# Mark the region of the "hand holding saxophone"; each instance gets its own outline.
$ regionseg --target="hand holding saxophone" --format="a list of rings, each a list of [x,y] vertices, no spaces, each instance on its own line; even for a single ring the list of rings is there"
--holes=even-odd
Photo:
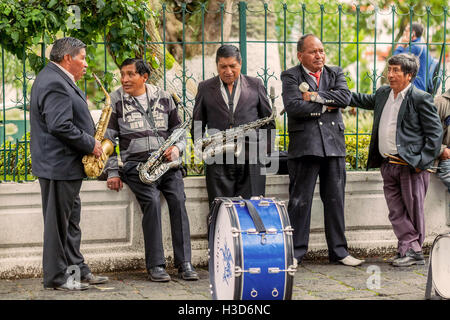
[[[97,140],[95,140],[95,144],[92,153],[97,159],[100,158],[103,152],[103,150],[101,142]]]
[[[179,148],[176,146],[174,145],[165,150],[164,155],[164,156],[169,162],[177,160],[179,158],[180,152]]]

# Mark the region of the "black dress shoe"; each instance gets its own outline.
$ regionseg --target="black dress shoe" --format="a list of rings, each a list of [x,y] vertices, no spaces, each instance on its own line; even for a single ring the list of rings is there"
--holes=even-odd
[[[171,278],[163,266],[156,266],[151,268],[150,267],[148,279],[155,282],[167,282],[171,280]]]
[[[401,258],[401,256],[399,252],[397,252],[395,256],[391,257],[386,261],[391,264],[396,260],[400,258]]]
[[[44,289],[51,290],[70,291],[81,291],[86,290],[89,288],[89,284],[83,283],[81,283],[77,281],[70,281],[72,282],[66,281],[66,283],[56,287],[47,287]]]
[[[399,258],[393,261],[393,266],[398,267],[405,267],[410,266],[415,264],[418,265],[424,265],[425,263],[424,255],[423,255],[422,251],[416,252],[411,248],[405,253],[405,256]]]
[[[109,280],[109,278],[105,276],[96,276],[91,273],[89,273],[80,279],[82,283],[87,283],[91,285],[98,284],[103,284],[108,282]]]
[[[197,273],[190,262],[183,262],[178,268],[178,274],[182,279],[187,280],[194,281],[199,279],[199,277]]]

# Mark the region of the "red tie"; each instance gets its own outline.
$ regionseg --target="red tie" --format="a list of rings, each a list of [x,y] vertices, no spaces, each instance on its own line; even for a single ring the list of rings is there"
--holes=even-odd
[[[319,87],[320,76],[321,74],[321,70],[320,70],[314,73],[312,72],[308,73],[316,78],[317,87]]]

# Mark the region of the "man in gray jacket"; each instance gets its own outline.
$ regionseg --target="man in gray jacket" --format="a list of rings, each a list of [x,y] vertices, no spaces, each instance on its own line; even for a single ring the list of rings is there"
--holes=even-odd
[[[185,204],[184,185],[180,168],[170,169],[152,184],[141,182],[137,168],[138,163],[145,163],[152,152],[157,150],[181,123],[174,102],[169,94],[157,87],[146,83],[150,74],[150,69],[142,59],[126,59],[120,67],[122,87],[111,94],[111,106],[113,110],[108,126],[106,137],[114,142],[119,137],[120,157],[124,167],[119,168],[116,152],[109,159],[105,169],[108,177],[107,184],[109,189],[119,191],[123,186],[122,180],[128,185],[135,195],[140,205],[143,215],[142,225],[144,236],[146,267],[151,281],[164,282],[172,280],[165,270],[164,249],[162,239],[160,193],[161,191],[167,201],[170,216],[172,240],[175,266],[179,268],[179,276],[186,280],[198,280],[198,275],[191,264],[191,247],[189,222]],[[185,134],[164,152],[164,157],[169,161],[173,161],[180,157],[186,146],[186,139]]]
[[[388,74],[389,86],[382,86],[373,94],[352,93],[352,97],[350,105],[374,111],[374,119],[367,168],[376,168],[381,167],[381,174],[383,178],[385,197],[389,211],[389,217],[395,234],[398,239],[398,251],[393,260],[393,265],[400,267],[425,263],[422,248],[425,236],[424,201],[429,182],[429,170],[440,151],[442,136],[442,128],[438,114],[431,95],[415,87],[412,82],[418,71],[419,63],[417,56],[409,54],[398,54],[388,59]]]

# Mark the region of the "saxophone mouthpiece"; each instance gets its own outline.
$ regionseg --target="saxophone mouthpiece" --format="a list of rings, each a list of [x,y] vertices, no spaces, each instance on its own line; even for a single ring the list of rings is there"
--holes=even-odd
[[[174,92],[171,93],[171,94],[176,104],[179,105],[182,103],[181,100],[178,95]]]
[[[95,80],[99,83],[101,83],[98,77],[95,73],[92,73],[93,76]]]
[[[272,107],[273,107],[275,99],[275,89],[272,85],[270,88],[270,93],[269,95],[272,103]]]

